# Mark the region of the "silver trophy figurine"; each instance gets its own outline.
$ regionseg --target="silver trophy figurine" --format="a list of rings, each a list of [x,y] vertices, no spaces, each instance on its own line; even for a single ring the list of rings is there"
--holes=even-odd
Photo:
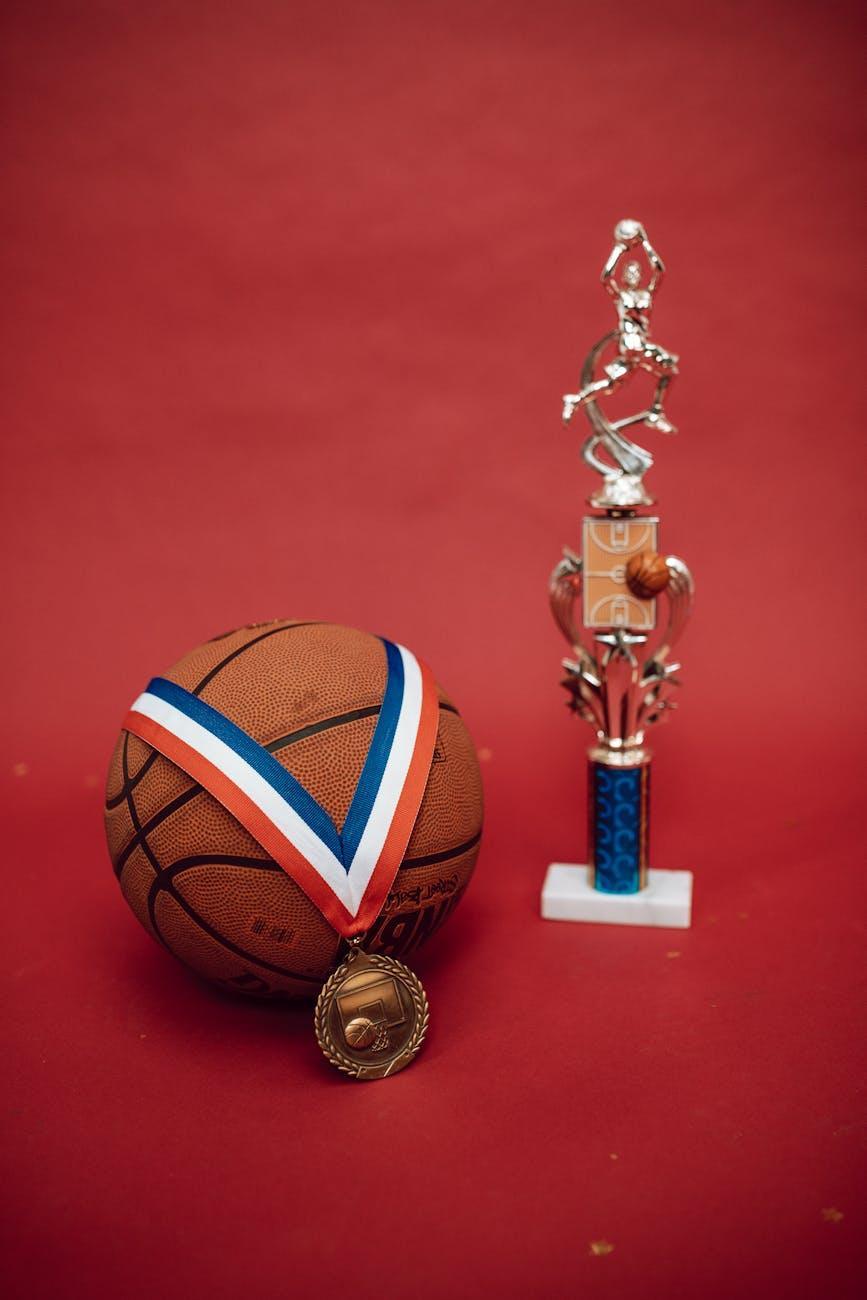
[[[596,736],[588,756],[588,865],[551,864],[542,893],[542,915],[551,919],[685,927],[690,924],[692,873],[648,868],[648,847],[651,753],[644,742],[647,729],[672,709],[679,668],[670,655],[691,611],[694,587],[687,565],[675,556],[661,556],[657,549],[659,518],[638,511],[654,503],[642,480],[653,463],[653,456],[623,433],[638,424],[667,435],[676,432],[663,407],[677,372],[678,357],[650,339],[651,316],[665,268],[640,222],[623,219],[614,229],[614,246],[602,270],[602,282],[616,304],[617,326],[590,349],[581,372],[579,392],[564,396],[563,419],[567,424],[580,406],[591,428],[582,450],[584,460],[604,481],[588,502],[598,512],[584,517],[581,556],[568,549],[550,577],[550,598],[553,615],[572,651],[563,663],[570,708],[593,727]],[[610,419],[599,404],[619,390],[626,391],[641,370],[656,380],[650,404],[625,417]]]

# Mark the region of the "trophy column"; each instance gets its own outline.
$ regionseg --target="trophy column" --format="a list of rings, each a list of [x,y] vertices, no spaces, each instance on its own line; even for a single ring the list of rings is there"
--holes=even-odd
[[[588,755],[588,836],[589,882],[595,889],[612,894],[634,894],[647,886],[648,868],[650,753],[645,751],[640,761],[624,766],[613,764],[609,756],[592,747]]]
[[[596,737],[588,752],[588,865],[551,864],[542,893],[542,916],[551,919],[684,927],[690,925],[692,873],[652,869],[648,865],[651,754],[644,733],[672,708],[679,664],[671,662],[671,651],[691,611],[694,582],[683,560],[658,553],[659,517],[639,512],[654,503],[642,480],[653,461],[651,454],[625,436],[623,429],[638,424],[673,434],[662,401],[677,371],[677,357],[650,340],[650,314],[664,268],[639,222],[623,221],[615,229],[615,244],[601,277],[617,306],[618,328],[598,341],[585,359],[579,392],[564,399],[564,421],[580,406],[591,423],[583,451],[584,461],[604,478],[588,501],[597,512],[583,519],[581,555],[567,549],[550,577],[550,597],[553,615],[572,651],[563,663],[570,708],[593,727]],[[618,421],[609,420],[599,403],[629,381],[636,370],[649,371],[657,379],[651,406]]]

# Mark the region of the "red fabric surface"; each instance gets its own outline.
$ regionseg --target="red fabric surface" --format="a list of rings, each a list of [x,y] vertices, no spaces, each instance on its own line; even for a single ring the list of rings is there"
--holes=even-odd
[[[4,1236],[10,1297],[442,1296],[845,1296],[863,1285],[863,785],[863,548],[858,29],[854,4],[527,4],[273,4],[22,4],[5,6],[4,378],[4,861],[1,956],[6,994]],[[233,625],[279,616],[335,619],[399,638],[426,658],[458,701],[486,758],[487,832],[475,882],[459,911],[415,963],[432,999],[431,1041],[418,1065],[388,1083],[354,1087],[324,1065],[312,1038],[309,1012],[232,1001],[200,985],[144,935],[117,891],[101,835],[102,776],[118,725],[141,686],[188,647]],[[542,923],[537,900],[547,862],[584,854],[584,726],[568,717],[557,682],[562,646],[546,607],[545,581],[562,543],[575,544],[591,476],[577,459],[581,431],[562,431],[558,403],[612,313],[597,280],[615,219],[639,215],[669,265],[654,332],[683,359],[670,407],[680,438],[653,441],[664,545],[692,564],[699,590],[678,715],[655,739],[652,863],[696,871],[694,928],[678,933]]]

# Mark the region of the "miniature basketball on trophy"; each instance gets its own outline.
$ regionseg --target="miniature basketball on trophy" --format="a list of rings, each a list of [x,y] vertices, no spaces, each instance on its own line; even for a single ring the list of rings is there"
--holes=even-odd
[[[640,243],[642,235],[642,229],[641,225],[638,221],[631,219],[623,219],[616,224],[614,232],[615,240],[630,246]]]
[[[643,551],[629,558],[626,568],[626,584],[629,589],[638,599],[647,600],[657,595],[667,587],[670,579],[670,573],[664,557],[655,552]]]
[[[124,897],[145,929],[188,967],[225,988],[258,996],[316,996],[350,940],[369,963],[389,964],[390,973],[352,1014],[347,1043],[390,1061],[389,1050],[401,1039],[397,1014],[412,1002],[391,967],[413,976],[394,959],[421,945],[455,908],[473,872],[482,829],[482,793],[477,758],[465,724],[426,666],[405,648],[367,633],[329,624],[278,621],[235,630],[190,652],[148,686],[127,715],[108,770],[105,818],[109,850]]]

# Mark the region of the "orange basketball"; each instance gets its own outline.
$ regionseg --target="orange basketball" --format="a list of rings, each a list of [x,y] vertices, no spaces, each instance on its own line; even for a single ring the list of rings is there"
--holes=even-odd
[[[650,600],[666,588],[670,580],[670,573],[664,557],[652,551],[643,551],[632,556],[628,562],[626,569],[626,579],[627,585],[634,595],[643,600]]]
[[[342,953],[341,937],[301,888],[221,802],[151,745],[124,729],[112,754],[107,781],[105,820],[109,851],[123,894],[142,925],[173,954],[199,974],[228,989],[260,996],[315,996]],[[187,654],[162,677],[217,711],[266,750],[309,792],[340,833],[352,802],[382,708],[388,672],[382,639],[332,624],[279,621],[242,628],[215,639]],[[364,947],[400,958],[428,938],[455,908],[473,872],[482,831],[482,792],[477,758],[467,729],[455,706],[438,686],[430,717],[438,716],[434,753],[418,813],[402,860],[379,917],[368,931]]]

